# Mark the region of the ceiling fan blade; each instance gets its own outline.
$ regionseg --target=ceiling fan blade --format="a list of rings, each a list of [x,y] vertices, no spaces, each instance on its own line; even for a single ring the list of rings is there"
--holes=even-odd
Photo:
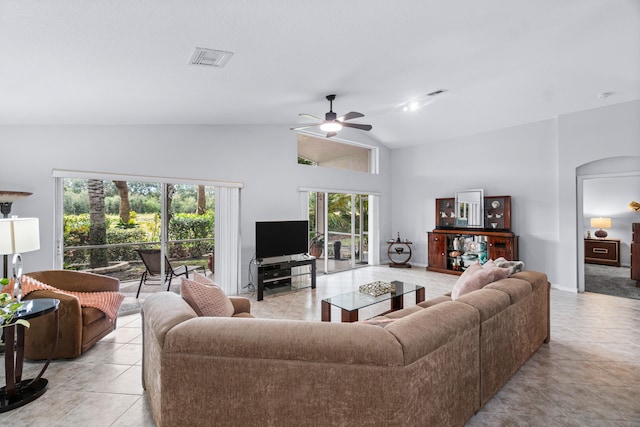
[[[308,128],[310,127],[322,125],[324,123],[316,123],[312,124],[302,124],[295,127],[290,128],[290,130],[298,130]]]
[[[357,112],[350,112],[342,116],[337,118],[337,120],[342,122],[348,120],[364,117],[365,116],[361,113]]]
[[[297,115],[309,118],[316,120],[324,120],[321,118],[310,114],[304,113],[300,113]]]
[[[366,131],[370,131],[372,129],[372,125],[367,124],[349,123],[341,123],[343,127],[349,127],[357,129]]]
[[[338,134],[336,133],[338,132],[328,132],[326,136],[328,138],[332,137]]]

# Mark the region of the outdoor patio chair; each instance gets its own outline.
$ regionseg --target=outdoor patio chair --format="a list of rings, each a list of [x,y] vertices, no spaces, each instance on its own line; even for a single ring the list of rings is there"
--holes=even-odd
[[[136,297],[138,299],[142,285],[146,284],[147,280],[160,280],[161,274],[161,251],[158,249],[137,250],[137,251],[146,268],[141,277]],[[194,266],[182,265],[176,268],[172,267],[169,260],[165,255],[165,281],[167,284],[167,291],[169,291],[173,277],[185,275],[186,278],[189,278],[189,272],[204,268],[201,266]]]

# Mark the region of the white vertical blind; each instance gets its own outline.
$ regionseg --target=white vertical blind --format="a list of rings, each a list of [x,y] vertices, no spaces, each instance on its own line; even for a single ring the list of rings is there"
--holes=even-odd
[[[369,235],[368,244],[369,249],[368,252],[368,265],[379,265],[380,261],[380,251],[382,250],[380,247],[379,212],[379,196],[371,194],[369,196],[369,207],[368,237]]]
[[[223,187],[215,186],[215,193],[215,281],[224,291],[228,295],[237,295],[240,291],[240,193],[239,188]]]

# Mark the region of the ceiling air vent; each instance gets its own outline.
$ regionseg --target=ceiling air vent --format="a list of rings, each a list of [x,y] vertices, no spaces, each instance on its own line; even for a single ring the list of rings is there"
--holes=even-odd
[[[194,52],[189,62],[192,65],[211,66],[220,68],[224,67],[233,54],[233,52],[224,51],[205,48],[196,47]]]
[[[436,91],[429,93],[425,96],[436,96],[441,94],[447,91],[445,90],[436,90]]]

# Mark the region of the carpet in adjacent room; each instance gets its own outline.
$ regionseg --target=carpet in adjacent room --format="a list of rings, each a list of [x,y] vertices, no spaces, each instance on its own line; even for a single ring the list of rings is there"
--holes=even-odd
[[[640,299],[640,288],[636,287],[636,281],[630,278],[630,267],[620,267],[592,264],[585,264],[585,291],[634,299]]]

